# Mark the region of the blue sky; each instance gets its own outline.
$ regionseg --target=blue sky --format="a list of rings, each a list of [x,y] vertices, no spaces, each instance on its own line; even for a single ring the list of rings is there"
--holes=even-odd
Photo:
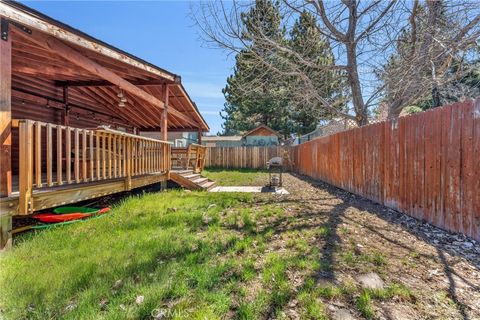
[[[196,103],[211,129],[210,133],[215,134],[220,131],[222,121],[219,115],[224,103],[224,98],[221,90],[225,85],[227,76],[231,73],[234,62],[232,57],[228,58],[226,54],[219,50],[203,47],[196,28],[189,16],[191,3],[186,1],[107,1],[103,2],[95,1],[21,1],[27,5],[67,24],[163,68],[180,75],[183,83],[190,96]]]

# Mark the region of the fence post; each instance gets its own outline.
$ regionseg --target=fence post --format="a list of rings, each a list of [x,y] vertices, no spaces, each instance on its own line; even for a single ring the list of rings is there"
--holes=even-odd
[[[19,215],[26,215],[32,212],[33,206],[32,200],[33,179],[32,181],[33,173],[33,122],[29,120],[19,122]]]

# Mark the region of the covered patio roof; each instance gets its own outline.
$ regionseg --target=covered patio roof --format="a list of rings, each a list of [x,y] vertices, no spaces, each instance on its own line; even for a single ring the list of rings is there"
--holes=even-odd
[[[17,2],[2,2],[0,4],[0,14],[2,18],[2,30],[8,27],[7,37],[11,37],[12,45],[12,105],[34,105],[62,109],[68,106],[70,114],[78,118],[93,119],[108,124],[143,130],[160,130],[162,123],[162,113],[166,103],[168,104],[168,129],[176,131],[208,131],[209,127],[188,95],[179,76],[154,65],[103,42]],[[119,92],[126,98],[125,107],[119,107]],[[39,110],[30,112],[43,112]]]

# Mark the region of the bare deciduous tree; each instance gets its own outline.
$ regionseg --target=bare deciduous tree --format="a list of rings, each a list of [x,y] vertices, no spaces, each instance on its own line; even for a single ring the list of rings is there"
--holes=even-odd
[[[468,63],[478,58],[479,50],[477,42],[480,35],[480,14],[478,14],[478,4],[465,2],[427,1],[423,4],[416,0],[413,4],[409,19],[409,25],[405,28],[404,33],[396,43],[397,51],[387,65],[382,77],[387,89],[385,99],[389,109],[389,117],[397,117],[405,106],[431,99],[434,106],[439,106],[441,102],[438,95],[440,89],[472,72],[474,68],[478,68],[478,64]],[[461,100],[463,92],[458,92],[457,98]]]
[[[241,15],[251,7],[253,3],[233,0],[233,2],[203,2],[194,6],[192,15],[201,32],[201,36],[207,44],[223,49],[230,53],[238,53],[249,48],[252,43],[257,47],[264,47],[262,51],[281,56],[281,63],[272,64],[266,55],[256,55],[258,65],[278,77],[294,77],[298,79],[290,89],[297,102],[315,100],[326,109],[345,118],[355,120],[358,125],[368,124],[369,109],[385,99],[389,106],[389,116],[397,116],[403,108],[431,94],[433,87],[445,84],[453,77],[447,72],[454,62],[465,61],[480,35],[480,8],[477,0],[452,1],[397,1],[373,0],[367,1],[353,0],[333,1],[311,0],[285,0],[281,3],[282,17],[282,26],[287,31],[291,28],[293,19],[305,10],[315,15],[319,32],[330,42],[335,58],[335,64],[320,66],[297,50],[293,50],[287,43],[270,37],[262,28],[261,21],[247,33]],[[305,66],[331,71],[336,70],[339,76],[343,76],[348,84],[349,103],[328,98],[317,90],[314,82],[305,71]],[[379,78],[388,59],[396,53],[398,40],[409,30],[410,57],[407,62]],[[442,17],[449,17],[449,30],[440,28]],[[461,66],[454,77],[458,79],[467,70]],[[346,104],[346,108],[337,108],[338,104]],[[252,81],[251,86],[259,85]]]

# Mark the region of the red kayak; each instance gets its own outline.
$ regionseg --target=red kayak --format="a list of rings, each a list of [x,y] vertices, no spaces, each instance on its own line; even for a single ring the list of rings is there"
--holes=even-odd
[[[95,214],[87,213],[77,213],[61,214],[46,213],[42,214],[38,214],[32,217],[39,220],[42,222],[47,223],[56,223],[70,221],[83,219],[89,217],[90,217]],[[103,214],[111,210],[107,207],[102,209],[98,211],[95,215],[98,215]]]

